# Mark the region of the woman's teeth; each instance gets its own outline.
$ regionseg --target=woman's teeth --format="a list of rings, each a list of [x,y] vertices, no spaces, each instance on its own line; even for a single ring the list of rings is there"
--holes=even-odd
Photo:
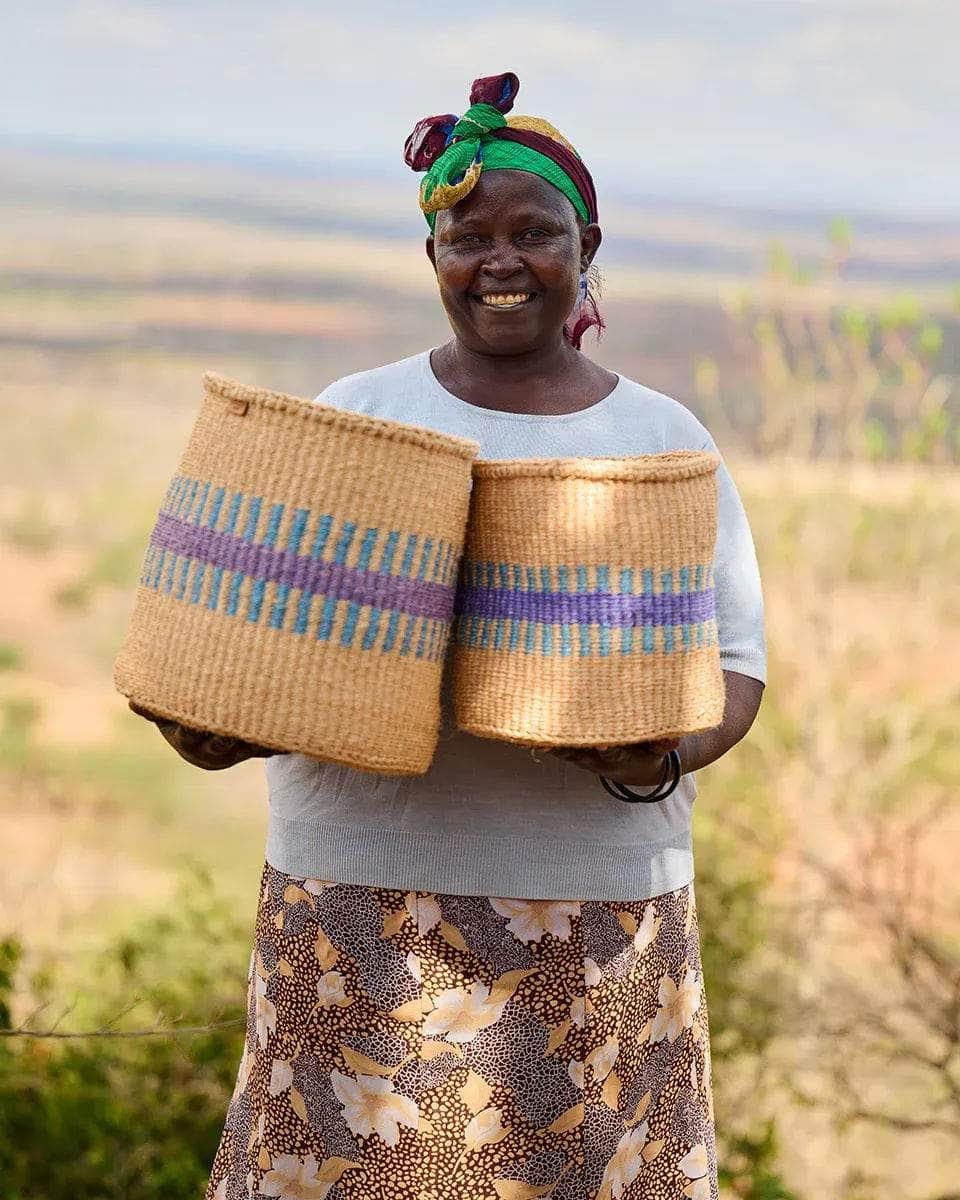
[[[516,306],[526,302],[530,297],[530,293],[511,293],[509,294],[484,294],[481,298],[484,305],[504,308]]]

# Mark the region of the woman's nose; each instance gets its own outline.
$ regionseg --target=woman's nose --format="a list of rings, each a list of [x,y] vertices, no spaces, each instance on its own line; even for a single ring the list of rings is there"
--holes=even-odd
[[[481,268],[497,278],[506,278],[520,270],[522,266],[522,261],[516,247],[511,242],[491,245]]]

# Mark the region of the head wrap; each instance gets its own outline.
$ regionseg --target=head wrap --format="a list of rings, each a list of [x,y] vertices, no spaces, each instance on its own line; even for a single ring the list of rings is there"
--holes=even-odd
[[[427,172],[420,186],[419,202],[432,232],[438,210],[452,207],[472,190],[484,169],[511,169],[527,171],[545,179],[566,196],[582,219],[590,224],[598,220],[596,193],[592,178],[573,146],[555,127],[542,118],[503,115],[510,112],[519,89],[519,79],[513,72],[476,79],[471,88],[468,110],[460,117],[452,113],[421,119],[405,142],[404,159],[413,170]],[[584,331],[592,326],[602,329],[604,324],[593,300],[582,283],[578,304],[564,332],[577,348]]]
[[[591,176],[574,148],[553,125],[541,118],[520,116],[506,117],[519,90],[519,80],[513,72],[474,80],[470,95],[470,106],[461,118],[451,113],[422,119],[405,142],[405,161],[413,170],[427,172],[420,189],[420,205],[432,230],[438,209],[451,207],[473,189],[483,169],[519,169],[540,175],[566,195],[585,222],[597,221],[596,193]]]

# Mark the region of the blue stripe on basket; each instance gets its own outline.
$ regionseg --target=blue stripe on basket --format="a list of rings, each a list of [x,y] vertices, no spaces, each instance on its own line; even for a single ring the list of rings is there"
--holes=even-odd
[[[229,508],[224,532],[231,534],[235,532],[243,499],[243,492],[235,492],[232,497]],[[220,591],[225,568],[221,566],[215,566],[213,572],[210,595],[208,602],[208,608],[213,609],[218,608]]]
[[[325,641],[330,638],[339,599],[328,595],[324,601],[316,635],[318,640]],[[339,565],[344,565],[356,531],[356,523],[348,521],[343,523],[340,534],[336,544],[333,561]]]
[[[463,563],[453,636],[458,644],[485,650],[582,657],[663,653],[683,653],[717,642],[712,573],[708,564],[684,564],[672,569],[620,567],[615,574],[609,565],[557,565],[552,568],[468,560]]]
[[[411,533],[408,537],[399,573],[401,578],[409,578],[418,540],[417,535]],[[382,649],[384,653],[390,652],[393,648],[396,641],[401,614],[397,611],[392,611],[389,618],[387,631]]]
[[[249,544],[253,544],[262,506],[262,497],[256,496],[250,496],[247,502],[247,517],[245,529],[242,535],[243,541]],[[246,575],[243,571],[237,570],[233,572],[227,605],[227,614],[234,617],[237,612],[241,587]]]
[[[356,601],[349,601],[343,629],[341,633],[340,644],[346,647],[352,646],[354,636],[361,607],[360,603]],[[365,531],[360,547],[357,564],[360,569],[367,570],[379,531],[376,527],[370,527]]]
[[[254,623],[259,621],[266,584],[265,580],[257,578],[253,580],[248,608],[247,620]],[[267,529],[262,543],[271,546],[275,545],[285,506],[278,503],[271,506]]]
[[[299,553],[300,547],[309,516],[309,511],[304,508],[297,508],[294,513],[287,541],[287,549],[294,553]],[[283,628],[291,586],[287,584],[278,584],[277,593],[269,621],[269,627],[278,630]]]
[[[442,654],[450,634],[450,617],[443,617],[447,591],[452,615],[454,584],[460,561],[459,547],[447,540],[366,525],[362,532],[356,523],[267,500],[177,473],[167,485],[157,524],[141,565],[140,583],[177,599],[220,611],[224,574],[230,575],[222,612],[255,623],[266,619],[271,629],[286,628],[291,591],[300,592],[291,631],[303,635],[310,624],[314,598],[322,599],[316,626],[317,640],[330,640],[337,628],[340,645],[371,649],[382,641],[382,648],[433,661]],[[272,605],[265,604],[267,586],[272,580],[276,590]],[[309,554],[300,553],[312,529],[314,539]],[[364,607],[369,611],[362,639],[360,621]],[[250,579],[244,614],[241,609],[246,579]],[[339,604],[346,606],[341,627]],[[300,567],[316,560],[320,567]],[[402,547],[402,562],[395,566]]]

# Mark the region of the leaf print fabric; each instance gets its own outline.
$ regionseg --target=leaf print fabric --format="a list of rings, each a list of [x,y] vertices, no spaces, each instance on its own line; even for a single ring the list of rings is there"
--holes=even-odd
[[[693,887],[638,901],[543,901],[396,891],[292,877],[265,866],[250,975],[246,1042],[206,1200],[463,1200],[718,1200],[708,1028]]]

